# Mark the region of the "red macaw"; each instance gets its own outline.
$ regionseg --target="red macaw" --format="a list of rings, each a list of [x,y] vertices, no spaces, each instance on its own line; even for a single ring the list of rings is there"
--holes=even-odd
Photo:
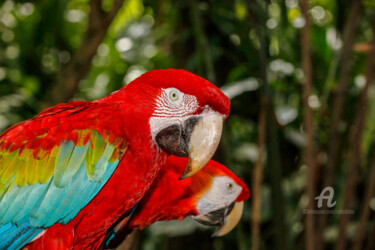
[[[183,180],[178,179],[187,164],[188,159],[179,157],[172,156],[169,157],[165,166],[160,171],[157,177],[136,208],[131,216],[123,216],[116,224],[112,226],[102,244],[102,248],[115,248],[132,229],[144,229],[156,221],[165,220],[181,220],[189,216],[198,221],[206,225],[212,225],[219,226],[213,236],[222,236],[231,231],[236,226],[240,219],[243,211],[243,201],[249,198],[250,193],[248,187],[234,174],[224,166],[212,160],[200,171],[191,177]],[[30,244],[25,247],[30,250],[49,249],[64,236],[64,227],[56,225],[46,230],[46,233]]]
[[[189,157],[189,162],[181,178],[189,177],[201,169],[213,155],[220,139],[223,120],[228,116],[230,103],[228,98],[215,86],[202,78],[183,70],[170,69],[150,71],[107,97],[93,102],[77,101],[49,108],[33,118],[11,127],[0,136],[0,249],[18,249],[40,236],[51,226],[56,225],[64,228],[64,242],[55,243],[70,249],[97,248],[109,228],[123,214],[131,210],[143,196],[164,164],[169,154]]]

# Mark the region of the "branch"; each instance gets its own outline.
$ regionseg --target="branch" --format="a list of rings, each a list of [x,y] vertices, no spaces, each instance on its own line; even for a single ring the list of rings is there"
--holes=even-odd
[[[361,215],[360,218],[357,231],[354,242],[354,250],[359,250],[363,249],[363,243],[366,231],[366,227],[369,220],[370,210],[370,201],[374,193],[375,187],[375,158],[374,156],[372,162],[371,166],[370,175],[365,192],[365,199],[363,203],[360,215]]]
[[[310,51],[311,47],[310,42],[310,23],[308,14],[309,4],[309,0],[301,0],[301,8],[302,14],[305,20],[305,24],[301,31],[301,40],[302,66],[304,74],[303,100],[304,114],[303,120],[305,132],[306,142],[305,154],[307,167],[307,183],[306,192],[308,196],[308,204],[307,208],[310,210],[314,209],[314,200],[316,161],[314,139],[313,117],[312,110],[309,104],[309,98],[312,94],[312,70],[311,55]],[[311,250],[315,250],[314,243],[315,234],[314,231],[314,218],[312,213],[307,213],[306,218],[306,249]]]
[[[358,172],[358,167],[361,155],[362,138],[366,116],[367,116],[368,102],[368,94],[370,86],[374,78],[375,60],[375,50],[372,50],[368,57],[366,69],[366,83],[360,96],[357,108],[358,111],[350,131],[350,146],[348,154],[348,171],[345,183],[344,203],[343,210],[351,209],[354,203]],[[340,250],[346,249],[346,231],[350,218],[350,214],[342,214],[340,217],[339,232],[337,249]],[[361,229],[360,227],[357,236],[362,238]],[[366,214],[362,214],[361,221],[363,216],[368,217],[368,210]],[[375,34],[373,41],[375,45]],[[365,223],[367,219],[363,222]]]
[[[341,58],[342,56],[341,64],[338,81],[332,113],[332,119],[330,133],[329,153],[328,154],[329,156],[326,171],[325,186],[330,186],[333,184],[334,172],[334,167],[337,161],[339,146],[340,145],[339,140],[340,140],[339,135],[338,127],[341,120],[345,102],[346,96],[346,90],[349,77],[349,72],[351,65],[351,60],[353,53],[353,47],[355,39],[355,34],[357,29],[361,6],[361,0],[354,0],[348,20],[344,33],[344,39],[342,53]]]
[[[260,93],[261,95],[260,100],[260,109],[258,119],[258,152],[258,156],[256,164],[253,170],[253,192],[252,205],[251,236],[252,250],[260,250],[261,234],[260,230],[261,224],[262,190],[263,170],[263,165],[265,161],[264,154],[266,150],[267,124],[267,119],[270,103],[267,74],[267,55],[265,42],[266,42],[264,30],[258,27],[257,32],[261,46],[259,50],[259,57],[261,73],[261,77],[263,84]],[[267,2],[264,6],[256,2],[256,9],[267,9]],[[257,20],[263,27],[265,21],[262,17],[258,17]],[[252,7],[249,5],[249,12],[251,13]]]
[[[332,118],[329,136],[330,139],[328,149],[328,156],[329,154],[327,165],[325,169],[323,183],[323,187],[333,186],[335,175],[335,168],[339,152],[340,139],[341,140],[338,129],[342,116],[346,95],[346,88],[349,77],[349,73],[353,51],[353,47],[361,10],[361,0],[354,0],[348,19],[344,29],[344,37],[343,46],[341,54],[341,62],[338,81],[335,96],[334,105],[332,111]],[[318,249],[325,249],[325,243],[323,239],[323,233],[327,223],[327,214],[323,214],[319,216],[317,235]],[[327,208],[326,203],[323,203],[323,210]]]
[[[90,10],[87,30],[86,31],[83,36],[81,44],[75,53],[72,57],[70,62],[63,68],[57,76],[57,82],[53,87],[50,93],[49,99],[44,105],[48,106],[69,101],[74,95],[78,88],[79,82],[88,74],[92,60],[96,53],[99,46],[102,42],[112,21],[123,4],[125,0],[115,0],[112,8],[109,12],[104,12],[101,5],[103,1],[99,0],[90,0]]]
[[[353,47],[355,39],[355,33],[357,29],[359,17],[361,6],[361,0],[355,0],[351,9],[351,12],[349,16],[344,35],[344,43],[342,51],[342,61],[340,69],[339,78],[337,86],[336,93],[332,115],[332,122],[330,134],[331,142],[329,146],[329,151],[330,159],[329,157],[327,168],[331,171],[333,171],[333,167],[336,163],[338,152],[338,142],[339,136],[338,129],[340,121],[342,116],[346,94],[347,83],[349,78],[349,72],[351,64],[351,60],[353,53]]]
[[[274,214],[273,221],[275,228],[274,237],[275,239],[274,248],[281,249],[287,249],[287,230],[285,224],[284,201],[284,195],[281,183],[282,178],[281,159],[280,155],[278,134],[277,127],[275,123],[271,89],[268,82],[267,71],[267,64],[268,56],[267,52],[268,48],[267,29],[265,24],[268,19],[268,1],[258,0],[260,1],[247,1],[249,12],[252,13],[248,16],[254,17],[256,21],[256,29],[259,41],[260,47],[258,51],[259,55],[261,78],[263,82],[261,96],[262,101],[261,105],[265,108],[265,125],[266,131],[260,128],[258,139],[266,139],[267,163],[267,167],[271,182],[271,193],[272,213]],[[260,234],[257,242],[253,242],[253,249],[259,248]],[[258,168],[254,170],[254,174],[260,174],[255,172],[263,170]],[[260,113],[259,115],[259,120],[264,119]],[[260,209],[261,204],[258,204],[259,208],[255,207],[255,209]],[[258,176],[258,178],[262,177],[262,173]],[[260,193],[253,195],[262,195]],[[254,223],[252,226],[256,226]]]
[[[372,229],[370,233],[371,236],[367,239],[367,243],[365,248],[362,249],[370,250],[375,249],[375,217],[372,223]]]
[[[252,225],[251,223],[252,231],[252,250],[256,250],[260,249],[260,223],[261,223],[262,187],[263,172],[264,156],[266,136],[266,123],[267,103],[266,98],[262,97],[261,106],[258,121],[258,129],[259,127],[258,136],[258,156],[257,161],[255,167],[253,171],[253,187],[252,194],[253,192],[252,205]]]
[[[188,2],[190,3],[190,5],[191,17],[196,40],[196,44],[200,53],[201,54],[203,58],[203,62],[205,66],[207,75],[207,79],[211,82],[215,83],[216,81],[214,66],[213,61],[211,56],[211,52],[206,35],[205,34],[202,27],[202,23],[199,12],[199,8],[196,0],[192,0]]]

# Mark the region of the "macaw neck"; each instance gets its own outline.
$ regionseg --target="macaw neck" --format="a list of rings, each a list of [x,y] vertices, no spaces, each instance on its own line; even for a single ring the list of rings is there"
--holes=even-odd
[[[178,175],[172,170],[165,169],[165,167],[173,167],[171,166],[164,166],[149,190],[141,200],[135,213],[128,226],[133,229],[143,229],[148,226],[157,221],[164,220],[181,220],[188,216],[195,215],[197,214],[196,205],[196,197],[191,194],[191,189],[189,188],[190,182],[189,178],[182,180],[178,180],[179,174]]]
[[[141,203],[137,209],[134,215],[129,222],[129,228],[142,230],[143,229],[158,221],[181,220],[189,216],[197,215],[196,209],[193,207],[193,203],[188,200],[181,201],[175,200],[172,206],[169,206],[172,204],[150,204],[144,208]]]

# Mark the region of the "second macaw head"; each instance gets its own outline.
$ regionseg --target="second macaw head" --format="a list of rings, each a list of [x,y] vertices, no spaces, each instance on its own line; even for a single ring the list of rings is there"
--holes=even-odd
[[[212,157],[220,141],[224,119],[229,115],[230,101],[216,86],[202,78],[183,70],[167,69],[169,70],[154,70],[144,74],[118,91],[99,101],[103,102],[107,101],[119,103],[124,106],[124,111],[132,117],[126,126],[134,126],[129,137],[140,137],[134,132],[141,131],[141,136],[149,136],[152,142],[168,154],[190,158],[181,178],[188,177],[199,171]],[[144,142],[145,138],[137,139]]]
[[[248,187],[234,174],[224,166],[212,160],[200,171],[190,178],[178,180],[180,172],[186,165],[189,159],[171,156],[166,163],[167,167],[163,168],[154,182],[144,197],[143,197],[134,213],[127,222],[127,218],[123,219],[114,229],[115,235],[118,235],[125,227],[129,229],[144,229],[156,221],[167,220],[181,220],[189,216],[195,220],[205,225],[218,226],[213,236],[222,236],[228,233],[238,224],[243,212],[244,200],[248,199],[250,195]]]

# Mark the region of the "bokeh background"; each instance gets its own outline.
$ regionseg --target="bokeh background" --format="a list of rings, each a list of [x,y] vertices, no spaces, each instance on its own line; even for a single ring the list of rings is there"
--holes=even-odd
[[[246,204],[243,219],[234,231],[222,238],[211,238],[212,228],[203,227],[192,221],[158,223],[137,235],[132,241],[132,249],[359,249],[375,249],[375,89],[373,77],[375,69],[375,0],[195,0],[183,1],[161,0],[0,0],[0,132],[16,123],[34,116],[43,109],[58,103],[74,100],[93,100],[103,97],[120,88],[146,71],[164,68],[182,68],[204,77],[223,89],[232,101],[231,114],[225,124],[223,137],[215,159],[228,166],[250,186],[252,195]],[[335,206],[331,210],[334,214],[316,215],[304,213],[305,209],[322,211],[328,207],[318,208],[314,198],[327,186],[333,186]],[[353,211],[352,214],[341,214],[340,210]]]

